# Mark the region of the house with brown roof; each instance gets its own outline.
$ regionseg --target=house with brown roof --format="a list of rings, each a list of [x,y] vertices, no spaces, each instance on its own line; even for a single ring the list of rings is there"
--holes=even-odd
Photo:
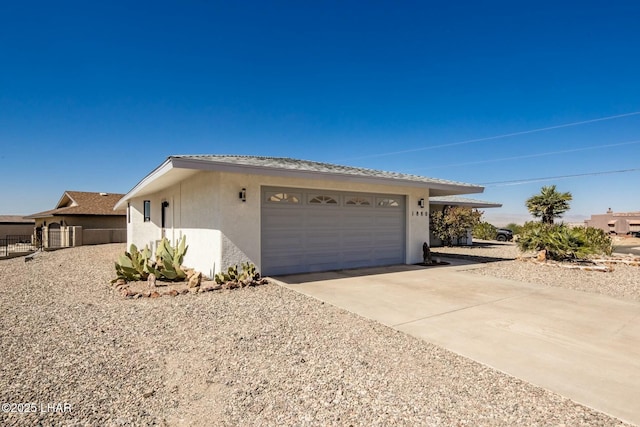
[[[35,219],[36,239],[41,242],[45,248],[76,246],[90,244],[117,243],[126,242],[126,209],[114,210],[114,205],[125,195],[114,193],[65,191],[54,209],[30,215],[24,218]]]

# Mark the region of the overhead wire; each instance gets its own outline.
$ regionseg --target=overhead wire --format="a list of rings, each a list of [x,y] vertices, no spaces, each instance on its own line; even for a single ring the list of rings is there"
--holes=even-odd
[[[420,147],[411,149],[397,151],[367,155],[353,158],[354,159],[360,159],[382,157],[393,155],[411,153],[433,149],[440,148],[463,145],[478,142],[493,140],[535,133],[564,128],[604,121],[633,116],[640,115],[640,111],[603,117],[599,118],[575,122],[545,127],[493,136],[466,140],[455,142],[429,146]]]
[[[640,140],[635,140],[633,141],[629,141],[618,143],[608,144],[563,150],[553,151],[541,153],[500,158],[452,164],[432,166],[428,168],[412,169],[412,171],[437,169],[451,167],[474,165],[489,163],[524,159],[528,158],[543,157],[549,155],[553,155],[570,153],[595,149],[616,147],[620,146],[636,144],[640,144]]]
[[[593,172],[578,174],[565,175],[544,177],[524,179],[517,180],[501,181],[497,181],[481,183],[479,185],[495,187],[498,186],[503,186],[518,185],[530,183],[539,182],[550,180],[564,179],[581,177],[602,175],[623,173],[636,172],[640,171],[640,168],[633,168],[629,169],[626,169],[610,171]]]

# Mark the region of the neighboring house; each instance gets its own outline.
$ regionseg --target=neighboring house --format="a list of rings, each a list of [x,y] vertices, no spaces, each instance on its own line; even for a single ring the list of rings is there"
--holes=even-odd
[[[114,205],[125,195],[121,194],[71,191],[65,191],[54,209],[30,215],[25,218],[35,219],[36,239],[46,248],[77,246],[90,244],[117,243],[126,242],[126,209],[114,210]]]
[[[430,211],[443,211],[448,206],[460,206],[472,208],[488,208],[501,207],[503,204],[456,196],[442,196],[438,197],[430,197],[429,199]],[[456,244],[463,245],[472,245],[472,230],[468,230],[467,236],[459,240]],[[430,238],[431,246],[437,246],[442,245],[442,241],[435,237],[431,233]]]
[[[31,236],[34,230],[35,220],[16,215],[0,215],[0,239],[5,239],[9,236]]]
[[[128,208],[127,242],[155,250],[158,241],[164,236],[174,243],[185,235],[189,247],[184,263],[210,276],[232,265],[247,261],[254,263],[264,275],[274,275],[382,265],[418,263],[422,261],[422,243],[429,240],[429,197],[483,192],[482,186],[405,174],[284,158],[210,155],[206,156],[172,156],[145,177],[117,203],[116,208]]]
[[[601,229],[611,234],[625,235],[631,232],[640,232],[640,212],[614,213],[610,207],[605,214],[601,214],[591,215],[590,219],[585,221],[585,225]]]

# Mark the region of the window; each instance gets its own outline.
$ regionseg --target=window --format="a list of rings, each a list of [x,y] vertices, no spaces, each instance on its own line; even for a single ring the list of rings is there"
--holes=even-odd
[[[399,202],[395,199],[391,198],[378,198],[377,201],[377,205],[381,207],[398,207],[400,206]]]
[[[291,203],[296,204],[300,202],[300,196],[296,194],[286,193],[271,193],[267,195],[267,201],[277,203]]]
[[[151,219],[151,205],[150,200],[144,200],[144,222],[149,222]]]
[[[338,204],[337,200],[333,197],[328,195],[317,195],[319,196],[312,197],[309,199],[309,203],[312,204],[327,204],[336,205]]]
[[[126,215],[127,219],[127,223],[130,223],[130,203],[127,203]]]
[[[354,197],[348,197],[346,200],[345,204],[349,206],[371,206],[371,199],[368,197],[352,196]]]

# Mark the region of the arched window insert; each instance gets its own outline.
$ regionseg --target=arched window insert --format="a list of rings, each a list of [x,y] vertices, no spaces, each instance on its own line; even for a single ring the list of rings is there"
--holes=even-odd
[[[296,194],[288,193],[284,193],[272,193],[267,196],[267,201],[275,203],[284,203],[295,204],[300,203],[300,196]]]
[[[319,195],[309,199],[309,203],[312,204],[318,204],[337,205],[338,201],[333,197],[328,195]]]
[[[355,196],[347,198],[347,199],[345,203],[346,205],[351,206],[371,206],[371,200],[372,199],[364,197]]]
[[[395,199],[391,198],[378,198],[377,201],[377,206],[382,207],[399,207],[400,203]]]

